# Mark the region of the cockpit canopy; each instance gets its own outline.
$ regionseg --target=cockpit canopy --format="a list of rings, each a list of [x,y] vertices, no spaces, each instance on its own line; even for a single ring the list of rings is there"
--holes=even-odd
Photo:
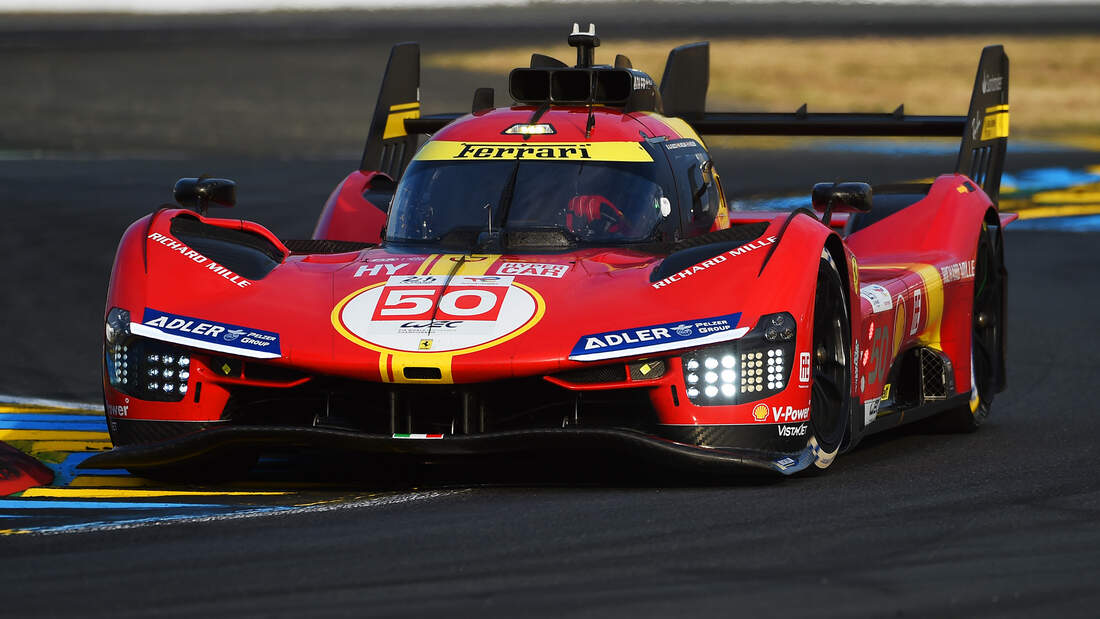
[[[641,143],[604,143],[555,145],[542,143],[478,144],[428,143],[403,175],[390,209],[386,238],[393,242],[430,243],[485,238],[497,231],[558,230],[573,244],[628,244],[657,240],[665,223],[676,226],[673,204],[676,195],[663,158],[655,160]]]

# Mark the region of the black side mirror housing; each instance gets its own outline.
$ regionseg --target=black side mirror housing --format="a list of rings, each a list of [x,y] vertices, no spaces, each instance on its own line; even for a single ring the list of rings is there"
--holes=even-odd
[[[870,212],[872,204],[872,189],[869,184],[860,182],[845,182],[841,183],[818,183],[813,186],[812,195],[812,203],[815,210],[830,212]]]
[[[693,201],[693,218],[697,220],[703,218],[710,209],[712,205],[705,202],[704,197],[710,189],[713,182],[713,163],[707,160],[691,168],[690,175],[690,179]]]
[[[177,181],[173,189],[174,199],[182,206],[192,208],[204,213],[211,204],[224,207],[233,207],[236,202],[236,183],[228,179],[200,177],[196,178],[182,178]]]

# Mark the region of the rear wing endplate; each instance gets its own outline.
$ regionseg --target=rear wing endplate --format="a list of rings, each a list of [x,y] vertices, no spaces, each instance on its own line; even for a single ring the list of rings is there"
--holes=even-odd
[[[382,171],[395,180],[399,179],[416,151],[419,137],[408,131],[405,124],[407,120],[420,118],[419,88],[420,70],[420,53],[418,43],[408,42],[398,44],[393,47],[386,67],[360,165],[361,171]]]

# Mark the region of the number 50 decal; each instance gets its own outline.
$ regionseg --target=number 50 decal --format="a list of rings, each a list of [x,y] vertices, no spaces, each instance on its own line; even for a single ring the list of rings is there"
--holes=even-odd
[[[380,302],[376,305],[372,320],[467,320],[492,321],[497,319],[508,288],[501,286],[481,288],[480,287],[449,287],[442,295],[443,287],[417,288],[408,288],[398,287],[385,289]]]

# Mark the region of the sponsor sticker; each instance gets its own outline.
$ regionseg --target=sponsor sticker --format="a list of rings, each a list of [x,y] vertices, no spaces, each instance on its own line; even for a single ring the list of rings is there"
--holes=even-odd
[[[124,417],[128,416],[128,408],[129,398],[125,399],[126,404],[107,404],[105,407],[106,412],[109,416],[118,417]]]
[[[876,420],[879,408],[880,400],[877,398],[873,398],[868,400],[864,401],[864,412],[865,426],[869,426]]]
[[[251,286],[253,282],[208,258],[184,244],[160,233],[150,233],[147,239],[162,245],[199,265],[203,265],[209,271],[229,281],[239,287],[244,288]]]
[[[374,277],[380,275],[392,276],[397,274],[404,269],[413,263],[400,263],[380,262],[371,261],[371,262],[359,266],[352,277],[358,278],[363,276]]]
[[[752,412],[754,420],[760,422],[767,421],[769,417],[769,409],[766,404],[760,403],[762,404],[758,404],[754,407]]]
[[[983,141],[1001,138],[1007,138],[1009,134],[1009,118],[1008,105],[987,108],[986,112],[985,123],[981,130],[981,140]]]
[[[136,334],[156,339],[227,353],[256,358],[276,358],[281,356],[280,339],[277,333],[233,324],[173,314],[146,307],[141,323],[131,323],[131,331]]]
[[[338,306],[334,316],[338,329],[352,340],[391,350],[413,352],[455,352],[489,343],[534,325],[541,305],[528,288],[513,284],[514,276],[488,275],[484,276],[399,275],[390,277],[384,285],[371,286],[351,295]]]
[[[497,275],[516,276],[529,276],[559,278],[563,277],[570,268],[570,264],[550,264],[515,262],[503,262],[498,265],[495,272]]]
[[[689,267],[651,284],[653,288],[659,289],[673,283],[684,279],[724,262],[729,258],[743,255],[773,244],[778,237],[770,236],[740,246]]]
[[[778,430],[778,436],[783,437],[801,437],[806,436],[808,429],[808,424],[804,423],[797,425],[783,425],[777,426]]]
[[[1002,89],[1004,79],[1003,76],[992,74],[983,74],[981,85],[982,94],[987,94],[991,92],[996,92]]]
[[[802,383],[807,383],[810,381],[811,371],[811,357],[809,352],[801,352],[799,356],[799,381]]]
[[[571,351],[569,359],[579,361],[588,361],[613,358],[675,349],[690,346],[727,341],[742,337],[748,331],[747,327],[738,328],[741,312],[689,321],[680,321],[612,331],[582,336]]]
[[[860,287],[860,295],[870,303],[872,307],[872,313],[877,313],[890,310],[893,306],[890,292],[883,286],[876,284],[868,284]]]
[[[810,414],[810,410],[808,406],[801,409],[796,409],[789,405],[785,407],[771,407],[773,422],[779,422],[786,423],[808,421]]]
[[[975,267],[975,260],[969,260],[942,267],[940,269],[943,284],[968,279],[973,279]]]
[[[586,161],[651,162],[652,158],[638,142],[576,142],[556,143],[542,142],[532,143],[518,142],[496,143],[433,140],[426,143],[418,152],[414,158],[418,160],[442,160],[463,161],[518,160],[546,161],[563,160]]]
[[[700,146],[695,140],[689,139],[681,139],[679,140],[667,141],[663,143],[666,150],[676,150],[686,148],[692,148]]]

